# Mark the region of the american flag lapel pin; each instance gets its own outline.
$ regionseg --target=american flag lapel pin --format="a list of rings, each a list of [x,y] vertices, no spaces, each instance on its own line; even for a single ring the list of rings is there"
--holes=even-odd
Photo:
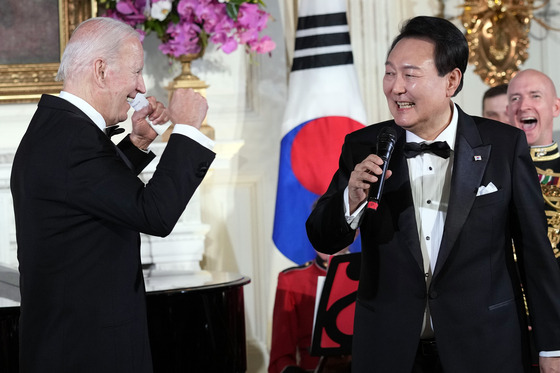
[[[474,157],[474,161],[480,161],[482,160],[482,156],[478,155],[475,155]]]

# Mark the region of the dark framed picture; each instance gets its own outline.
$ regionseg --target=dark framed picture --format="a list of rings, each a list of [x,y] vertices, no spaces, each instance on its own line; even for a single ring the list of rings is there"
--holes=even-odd
[[[63,50],[71,34],[80,22],[92,16],[95,0],[4,0],[0,14],[0,34],[2,38],[0,45],[0,103],[15,103],[36,102],[43,93],[57,94],[62,89],[62,84],[54,80],[57,72]]]

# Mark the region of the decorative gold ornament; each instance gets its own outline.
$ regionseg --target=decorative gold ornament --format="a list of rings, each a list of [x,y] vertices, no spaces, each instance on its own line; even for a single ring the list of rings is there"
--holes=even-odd
[[[532,0],[527,1],[519,0],[471,0],[464,3],[464,10],[461,19],[466,31],[465,35],[470,49],[469,62],[475,66],[474,72],[480,76],[486,85],[492,86],[509,82],[515,73],[519,70],[519,66],[529,57],[527,51],[529,44],[528,34],[532,15]]]
[[[166,87],[169,92],[169,103],[174,91],[179,88],[190,88],[199,93],[204,97],[206,97],[206,88],[209,88],[208,84],[192,73],[191,68],[191,64],[194,60],[202,57],[204,53],[204,48],[199,53],[194,54],[183,55],[176,59],[180,61],[182,70],[180,74]],[[215,133],[214,128],[207,123],[207,118],[205,118],[201,126],[200,131],[211,139],[215,139]],[[167,141],[172,131],[173,126],[170,126],[166,132],[162,136],[163,141]]]
[[[465,35],[470,48],[469,62],[475,66],[474,72],[479,75],[486,85],[493,86],[509,82],[518,70],[520,65],[528,59],[529,35],[531,20],[535,20],[539,24],[549,30],[559,30],[549,26],[543,21],[534,16],[534,12],[548,4],[550,0],[543,0],[540,5],[535,5],[536,0],[468,0],[461,6],[464,10],[460,18],[466,30]]]
[[[560,258],[560,250],[559,246],[560,240],[560,187],[552,184],[541,184],[541,188],[544,200],[546,204],[549,208],[545,210],[548,226],[548,237],[552,248],[556,258]],[[553,171],[551,169],[543,170],[537,167],[537,171],[540,177],[545,177],[556,178],[560,177],[560,174]]]

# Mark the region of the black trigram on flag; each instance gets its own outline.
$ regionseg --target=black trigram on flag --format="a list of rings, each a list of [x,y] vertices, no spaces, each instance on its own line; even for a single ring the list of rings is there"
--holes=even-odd
[[[314,68],[349,64],[353,64],[353,59],[350,42],[350,38],[346,15],[346,13],[342,12],[340,13],[326,14],[306,16],[298,18],[298,22],[292,71]]]

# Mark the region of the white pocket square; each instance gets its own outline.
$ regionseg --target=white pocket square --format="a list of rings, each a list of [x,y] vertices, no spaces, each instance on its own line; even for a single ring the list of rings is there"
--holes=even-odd
[[[487,194],[493,193],[498,191],[497,187],[491,182],[486,186],[480,186],[478,189],[476,196],[481,196]]]

